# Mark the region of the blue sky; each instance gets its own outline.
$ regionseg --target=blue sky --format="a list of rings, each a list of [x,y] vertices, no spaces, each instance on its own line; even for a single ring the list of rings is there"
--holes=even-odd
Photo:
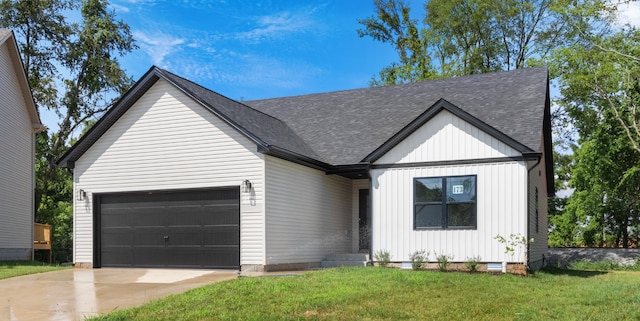
[[[339,1],[171,1],[149,0],[112,0],[111,8],[115,10],[119,18],[130,25],[133,34],[140,48],[122,59],[122,66],[137,80],[152,64],[167,69],[231,98],[248,100],[365,87],[373,75],[397,58],[391,45],[375,42],[369,38],[360,38],[355,31],[360,27],[356,20],[371,16],[374,12],[373,0]]]
[[[166,69],[233,99],[250,100],[367,87],[371,77],[384,67],[395,61],[397,57],[391,45],[376,42],[370,38],[360,38],[355,31],[362,26],[356,22],[374,14],[373,0],[332,0],[316,1],[274,0],[268,1],[232,0],[111,0],[110,8],[116,12],[117,17],[129,25],[139,48],[120,59],[121,65],[136,81],[153,65]],[[640,4],[636,2],[624,9],[627,22],[640,22]],[[411,0],[412,15],[419,20],[424,14],[423,0]],[[51,112],[41,111],[43,122],[52,129],[57,127],[57,117]]]

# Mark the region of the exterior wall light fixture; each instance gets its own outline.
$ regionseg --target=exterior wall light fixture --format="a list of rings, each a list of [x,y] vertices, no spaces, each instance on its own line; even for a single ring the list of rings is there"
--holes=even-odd
[[[82,189],[80,189],[77,191],[76,200],[78,201],[82,201],[86,199],[86,191]]]
[[[242,191],[245,193],[250,193],[252,189],[252,183],[248,180],[244,180],[242,183]]]

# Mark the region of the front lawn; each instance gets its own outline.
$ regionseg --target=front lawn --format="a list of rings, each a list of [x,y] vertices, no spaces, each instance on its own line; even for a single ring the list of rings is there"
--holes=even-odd
[[[313,272],[298,276],[244,278],[214,284],[151,302],[141,307],[117,311],[91,320],[323,320],[640,320],[640,272],[593,272],[562,270],[539,272],[530,277],[501,275],[416,271],[369,267],[331,269]]]
[[[17,276],[39,273],[52,271],[71,268],[70,266],[49,265],[45,263],[34,261],[0,261],[0,280]]]

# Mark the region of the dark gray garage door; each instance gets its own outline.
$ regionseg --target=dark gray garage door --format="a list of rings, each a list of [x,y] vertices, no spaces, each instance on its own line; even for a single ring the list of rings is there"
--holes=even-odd
[[[97,266],[110,267],[160,267],[183,268],[224,268],[239,269],[239,187],[204,190],[171,192],[155,192],[99,195],[96,200],[99,206],[95,222],[99,222],[99,226],[96,230],[96,249],[99,254],[95,262]]]

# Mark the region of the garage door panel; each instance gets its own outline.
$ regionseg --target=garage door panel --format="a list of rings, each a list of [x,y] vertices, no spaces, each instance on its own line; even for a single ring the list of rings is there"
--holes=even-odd
[[[128,247],[135,242],[134,241],[135,234],[133,233],[133,229],[126,227],[128,228],[111,228],[103,229],[101,234],[103,243],[107,245],[107,247],[117,247],[126,246]]]
[[[104,204],[101,209],[102,221],[104,226],[115,227],[130,227],[133,223],[133,217],[131,214],[131,209],[127,206],[125,207],[118,204]]]
[[[156,228],[137,228],[133,230],[134,236],[134,246],[165,246],[165,241],[164,236],[167,234],[164,228],[160,229]]]
[[[123,248],[114,247],[110,247],[110,248],[102,250],[102,260],[109,262],[109,266],[116,267],[126,267],[133,266],[132,264],[134,256],[133,250],[129,247]]]
[[[169,247],[182,246],[202,246],[204,237],[203,235],[210,233],[214,231],[204,229],[199,227],[197,228],[182,227],[178,228],[171,228],[171,230],[168,234],[170,240],[166,243]]]
[[[208,190],[119,194],[100,195],[100,260],[103,266],[177,267],[224,268],[238,269],[240,260],[239,187]]]
[[[133,249],[133,256],[134,258],[131,266],[150,267],[163,267],[167,265],[166,253],[166,249],[163,247],[137,247]]]
[[[210,255],[207,256],[208,261],[207,263],[213,266],[217,266],[221,268],[233,268],[227,262],[232,262],[239,261],[239,249],[236,247],[230,247],[228,248],[211,248]]]
[[[214,232],[204,234],[204,239],[203,241],[205,246],[226,245],[237,245],[240,236],[238,226],[218,226],[210,229]]]
[[[236,203],[236,205],[218,205],[208,206],[204,208],[207,214],[208,215],[204,215],[204,219],[203,224],[210,226],[220,225],[235,224],[239,224],[239,207]]]
[[[201,226],[202,224],[204,212],[203,211],[203,207],[199,205],[192,206],[172,206],[168,208],[168,211],[173,214],[167,216],[167,226]]]
[[[152,207],[146,206],[148,207],[138,207],[131,210],[131,214],[134,219],[133,225],[137,227],[162,227],[166,225],[166,216],[167,214],[165,208],[156,206]]]

